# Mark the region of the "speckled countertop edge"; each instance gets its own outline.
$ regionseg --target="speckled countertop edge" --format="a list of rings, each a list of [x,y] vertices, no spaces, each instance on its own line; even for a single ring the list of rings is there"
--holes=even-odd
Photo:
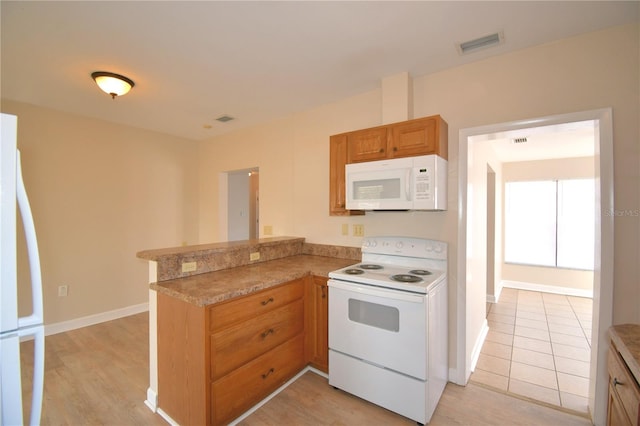
[[[248,247],[259,246],[267,246],[287,242],[303,242],[305,238],[297,237],[271,237],[259,239],[238,241],[230,241],[197,245],[174,247],[139,251],[136,256],[142,259],[156,261],[164,257],[168,257],[174,255],[201,253],[210,253],[225,252]]]
[[[353,260],[311,255],[297,255],[270,261],[180,278],[150,284],[150,288],[159,292],[198,306],[206,306],[255,292],[310,275],[327,277],[329,272],[357,263]]]
[[[625,361],[629,369],[635,378],[636,382],[640,383],[640,324],[623,324],[621,325],[614,325],[609,330],[609,335],[622,357]]]

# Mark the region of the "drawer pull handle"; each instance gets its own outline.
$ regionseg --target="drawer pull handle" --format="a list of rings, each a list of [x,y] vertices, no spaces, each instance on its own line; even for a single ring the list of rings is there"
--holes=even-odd
[[[261,302],[262,305],[264,306],[268,304],[269,303],[274,301],[273,297],[270,297],[270,298]]]
[[[624,383],[618,380],[617,377],[614,377],[613,381],[614,387],[618,385],[624,385]]]
[[[263,379],[265,379],[275,371],[274,368],[270,368],[268,372],[261,375]]]
[[[262,333],[261,336],[264,339],[269,335],[273,333],[274,333],[274,329],[268,329],[268,330]]]

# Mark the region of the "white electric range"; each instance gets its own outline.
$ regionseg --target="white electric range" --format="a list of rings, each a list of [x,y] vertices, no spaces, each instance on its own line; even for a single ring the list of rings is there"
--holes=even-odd
[[[429,421],[448,380],[447,271],[447,244],[441,241],[404,237],[366,237],[362,245],[362,262],[333,272],[329,273],[329,384],[423,424]]]

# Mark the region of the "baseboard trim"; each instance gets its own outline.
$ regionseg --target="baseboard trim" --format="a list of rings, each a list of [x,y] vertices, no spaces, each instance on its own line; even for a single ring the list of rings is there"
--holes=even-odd
[[[159,415],[172,426],[180,426],[179,423],[175,422],[168,414],[161,409],[157,409],[157,414]]]
[[[503,280],[501,286],[516,289],[534,291],[572,296],[589,298],[593,298],[593,289],[578,289],[574,288],[540,284],[523,282],[517,281]]]
[[[503,286],[501,284],[499,287],[495,288],[495,294],[491,295],[487,294],[487,302],[490,303],[498,303]]]
[[[471,358],[470,371],[472,372],[474,371],[480,355],[481,350],[489,330],[488,323],[486,319],[485,319],[482,326],[481,330],[475,343],[473,349]]]
[[[114,310],[61,322],[45,325],[45,336],[52,335],[104,322],[113,320],[132,315],[148,311],[149,307],[148,302]]]
[[[248,410],[229,424],[229,426],[236,426],[240,422],[252,414],[276,396],[299,378],[308,371],[311,371],[317,374],[323,375],[325,374],[316,369],[309,366],[308,365],[292,378],[277,389],[257,404]]]
[[[150,410],[155,413],[158,411],[157,403],[158,401],[158,397],[156,391],[149,387],[147,390],[147,398],[144,402],[147,407],[149,407]]]

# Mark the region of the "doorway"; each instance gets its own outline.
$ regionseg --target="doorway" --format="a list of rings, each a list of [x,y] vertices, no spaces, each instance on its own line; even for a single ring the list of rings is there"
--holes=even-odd
[[[233,241],[255,239],[259,238],[258,234],[259,230],[259,172],[258,168],[252,168],[227,172],[227,185],[226,190],[227,198],[226,206],[227,228],[227,241]]]
[[[606,344],[606,331],[611,324],[612,310],[613,252],[613,218],[602,213],[613,208],[613,173],[612,118],[611,109],[603,109],[465,129],[460,130],[459,152],[458,279],[457,330],[457,371],[456,384],[466,384],[487,332],[485,313],[486,287],[475,282],[473,265],[482,265],[479,270],[486,270],[486,261],[483,257],[486,247],[486,237],[478,233],[479,226],[473,227],[474,212],[483,209],[477,204],[478,192],[487,190],[470,185],[473,180],[473,165],[476,159],[469,149],[470,145],[486,139],[491,135],[519,137],[523,130],[531,131],[546,126],[561,126],[576,122],[593,121],[595,140],[595,155],[596,199],[595,260],[593,284],[593,325],[591,338],[592,344],[590,365],[589,406],[594,424],[604,423],[606,413],[607,383],[606,360]],[[486,180],[486,164],[481,172]],[[486,217],[482,226],[486,233]]]

